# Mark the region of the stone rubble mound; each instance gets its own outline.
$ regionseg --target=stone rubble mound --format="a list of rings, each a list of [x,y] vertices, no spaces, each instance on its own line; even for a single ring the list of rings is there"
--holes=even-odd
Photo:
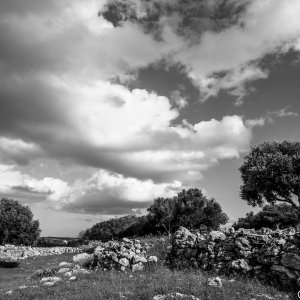
[[[69,247],[40,247],[22,246],[18,246],[12,245],[6,244],[8,245],[0,246],[0,257],[3,256],[8,256],[12,258],[19,259],[25,259],[29,257],[40,256],[45,256],[58,254],[71,253],[76,253],[80,251],[82,251],[80,247],[75,248]]]
[[[100,269],[109,270],[113,269],[123,271],[129,270],[134,271],[138,271],[143,270],[145,264],[150,265],[158,262],[157,256],[147,256],[146,254],[147,250],[152,246],[148,244],[141,244],[140,240],[131,240],[123,237],[122,241],[110,241],[96,246],[90,254],[86,253],[78,254],[73,257],[73,262],[81,266],[92,269]]]
[[[300,234],[293,228],[273,231],[267,228],[256,231],[253,229],[240,229],[236,231],[232,228],[228,228],[221,231],[213,231],[207,234],[193,233],[181,226],[178,231],[173,234],[171,248],[167,260],[170,267],[175,268],[199,268],[206,271],[212,271],[218,274],[233,275],[242,274],[255,277],[261,280],[287,287],[300,283]]]

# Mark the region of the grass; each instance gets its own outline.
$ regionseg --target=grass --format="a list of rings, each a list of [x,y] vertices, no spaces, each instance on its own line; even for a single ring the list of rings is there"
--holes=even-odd
[[[95,299],[142,300],[153,299],[154,295],[178,292],[188,295],[193,295],[202,300],[245,300],[256,299],[258,300],[274,298],[272,299],[293,299],[293,295],[287,293],[279,292],[276,288],[262,285],[258,281],[238,278],[231,282],[223,276],[223,288],[218,288],[207,286],[206,283],[209,274],[204,274],[199,271],[192,270],[172,271],[162,264],[147,268],[143,271],[134,273],[129,272],[125,273],[114,271],[99,271],[86,275],[78,276],[78,280],[74,282],[63,282],[58,284],[53,287],[45,287],[40,284],[38,279],[29,278],[37,269],[54,268],[62,261],[71,261],[72,254],[54,255],[53,256],[30,258],[22,261],[20,268],[14,269],[0,269],[0,299],[52,299],[75,300],[84,299],[91,300]],[[165,257],[167,243],[154,241],[155,245],[151,250],[151,254],[156,255],[161,258]],[[5,291],[13,290],[12,295],[4,295]],[[26,286],[28,287],[20,290],[19,286]]]

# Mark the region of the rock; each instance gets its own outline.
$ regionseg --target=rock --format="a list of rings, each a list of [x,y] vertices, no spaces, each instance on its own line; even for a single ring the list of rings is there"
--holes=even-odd
[[[50,282],[46,282],[42,285],[46,286],[51,287],[55,285],[55,282],[52,282],[48,281]]]
[[[222,282],[221,278],[217,277],[210,277],[212,278],[208,278],[207,283],[207,285],[221,288],[222,286]]]
[[[71,263],[65,262],[61,262],[59,265],[59,267],[64,268],[70,268],[74,265]]]
[[[62,281],[62,279],[63,278],[54,276],[52,277],[45,277],[40,280],[40,282],[44,284],[48,282],[50,282],[54,284]]]
[[[140,261],[139,263],[133,264],[132,267],[132,272],[141,271],[145,268],[144,267],[142,263]]]
[[[209,234],[209,239],[213,241],[222,241],[226,239],[226,235],[223,232],[219,231],[211,231]]]
[[[157,256],[149,256],[147,260],[149,264],[150,263],[157,263],[158,261],[158,260]]]
[[[5,295],[12,295],[13,291],[12,290],[8,290],[10,291],[5,292]]]
[[[147,263],[147,260],[144,256],[140,255],[136,254],[138,255],[134,255],[133,258],[133,263],[135,264],[140,262],[143,263]]]
[[[125,267],[126,267],[130,264],[128,259],[126,258],[122,258],[119,260],[119,264]]]
[[[58,270],[57,273],[59,274],[63,274],[70,271],[72,269],[68,268],[62,268]]]
[[[300,256],[297,255],[293,253],[286,253],[282,255],[281,263],[283,266],[298,270],[300,270]]]
[[[157,295],[153,297],[153,300],[157,300],[174,299],[181,299],[196,300],[200,300],[200,299],[192,295],[188,295],[179,293],[177,292],[173,292],[175,293],[172,293],[164,295]]]
[[[75,276],[73,276],[69,278],[69,281],[76,281],[77,279],[77,277]]]
[[[93,254],[81,253],[82,254],[78,254],[74,256],[73,257],[73,262],[80,266],[87,266],[92,263],[94,259],[94,255]]]
[[[63,276],[67,277],[71,277],[73,275],[73,271],[69,271],[69,272],[64,273]]]
[[[83,268],[78,268],[80,269],[76,269],[72,271],[72,274],[76,275],[83,274],[89,274],[92,272]]]
[[[251,270],[252,270],[252,268],[245,259],[239,259],[232,261],[230,267],[235,270],[239,270],[247,272]]]

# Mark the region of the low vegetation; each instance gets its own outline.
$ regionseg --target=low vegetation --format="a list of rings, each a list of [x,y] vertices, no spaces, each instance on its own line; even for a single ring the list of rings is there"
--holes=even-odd
[[[139,217],[133,216],[128,216],[112,219],[98,223],[80,235],[84,239],[108,241],[107,240],[125,237],[143,236],[151,234],[156,235],[160,233],[165,233],[170,234],[177,230],[180,226],[184,226],[188,228],[198,228],[202,225],[207,227],[210,230],[215,230],[228,221],[228,217],[222,210],[221,205],[213,199],[208,199],[199,189],[195,189],[183,190],[172,198],[159,198],[155,199],[153,204],[148,209],[148,215]]]
[[[223,284],[222,288],[215,287],[206,285],[208,277],[214,275],[193,270],[172,271],[161,263],[138,272],[133,273],[129,271],[125,273],[112,270],[110,271],[94,271],[90,274],[78,276],[75,282],[65,282],[59,283],[51,287],[46,287],[40,284],[40,278],[36,278],[31,276],[37,269],[56,268],[61,261],[71,261],[72,255],[66,254],[44,257],[29,258],[23,261],[20,268],[16,269],[0,269],[0,299],[62,299],[66,300],[87,299],[146,300],[158,295],[166,295],[177,292],[186,295],[186,298],[176,298],[179,299],[192,299],[187,296],[192,295],[202,300],[244,300],[255,299],[259,300],[266,299],[292,299],[293,295],[285,292],[280,292],[275,288],[262,285],[258,281],[242,278],[230,278],[222,277]],[[157,255],[162,262],[166,254],[168,245],[168,238],[153,238],[143,239],[142,242],[154,243],[154,247],[149,251],[149,255]],[[12,291],[12,295],[5,295],[7,291]]]

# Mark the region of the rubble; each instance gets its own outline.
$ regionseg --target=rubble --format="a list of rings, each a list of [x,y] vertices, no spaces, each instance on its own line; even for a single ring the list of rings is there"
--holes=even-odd
[[[236,232],[233,228],[229,228],[219,231],[213,231],[207,234],[193,233],[181,226],[178,231],[173,234],[172,241],[172,245],[167,260],[168,265],[173,268],[199,268],[206,271],[212,271],[220,275],[231,275],[242,274],[280,285],[284,287],[291,286],[296,286],[296,282],[300,282],[300,260],[299,235],[293,228],[273,231],[266,228],[256,231],[253,229],[240,229]]]

